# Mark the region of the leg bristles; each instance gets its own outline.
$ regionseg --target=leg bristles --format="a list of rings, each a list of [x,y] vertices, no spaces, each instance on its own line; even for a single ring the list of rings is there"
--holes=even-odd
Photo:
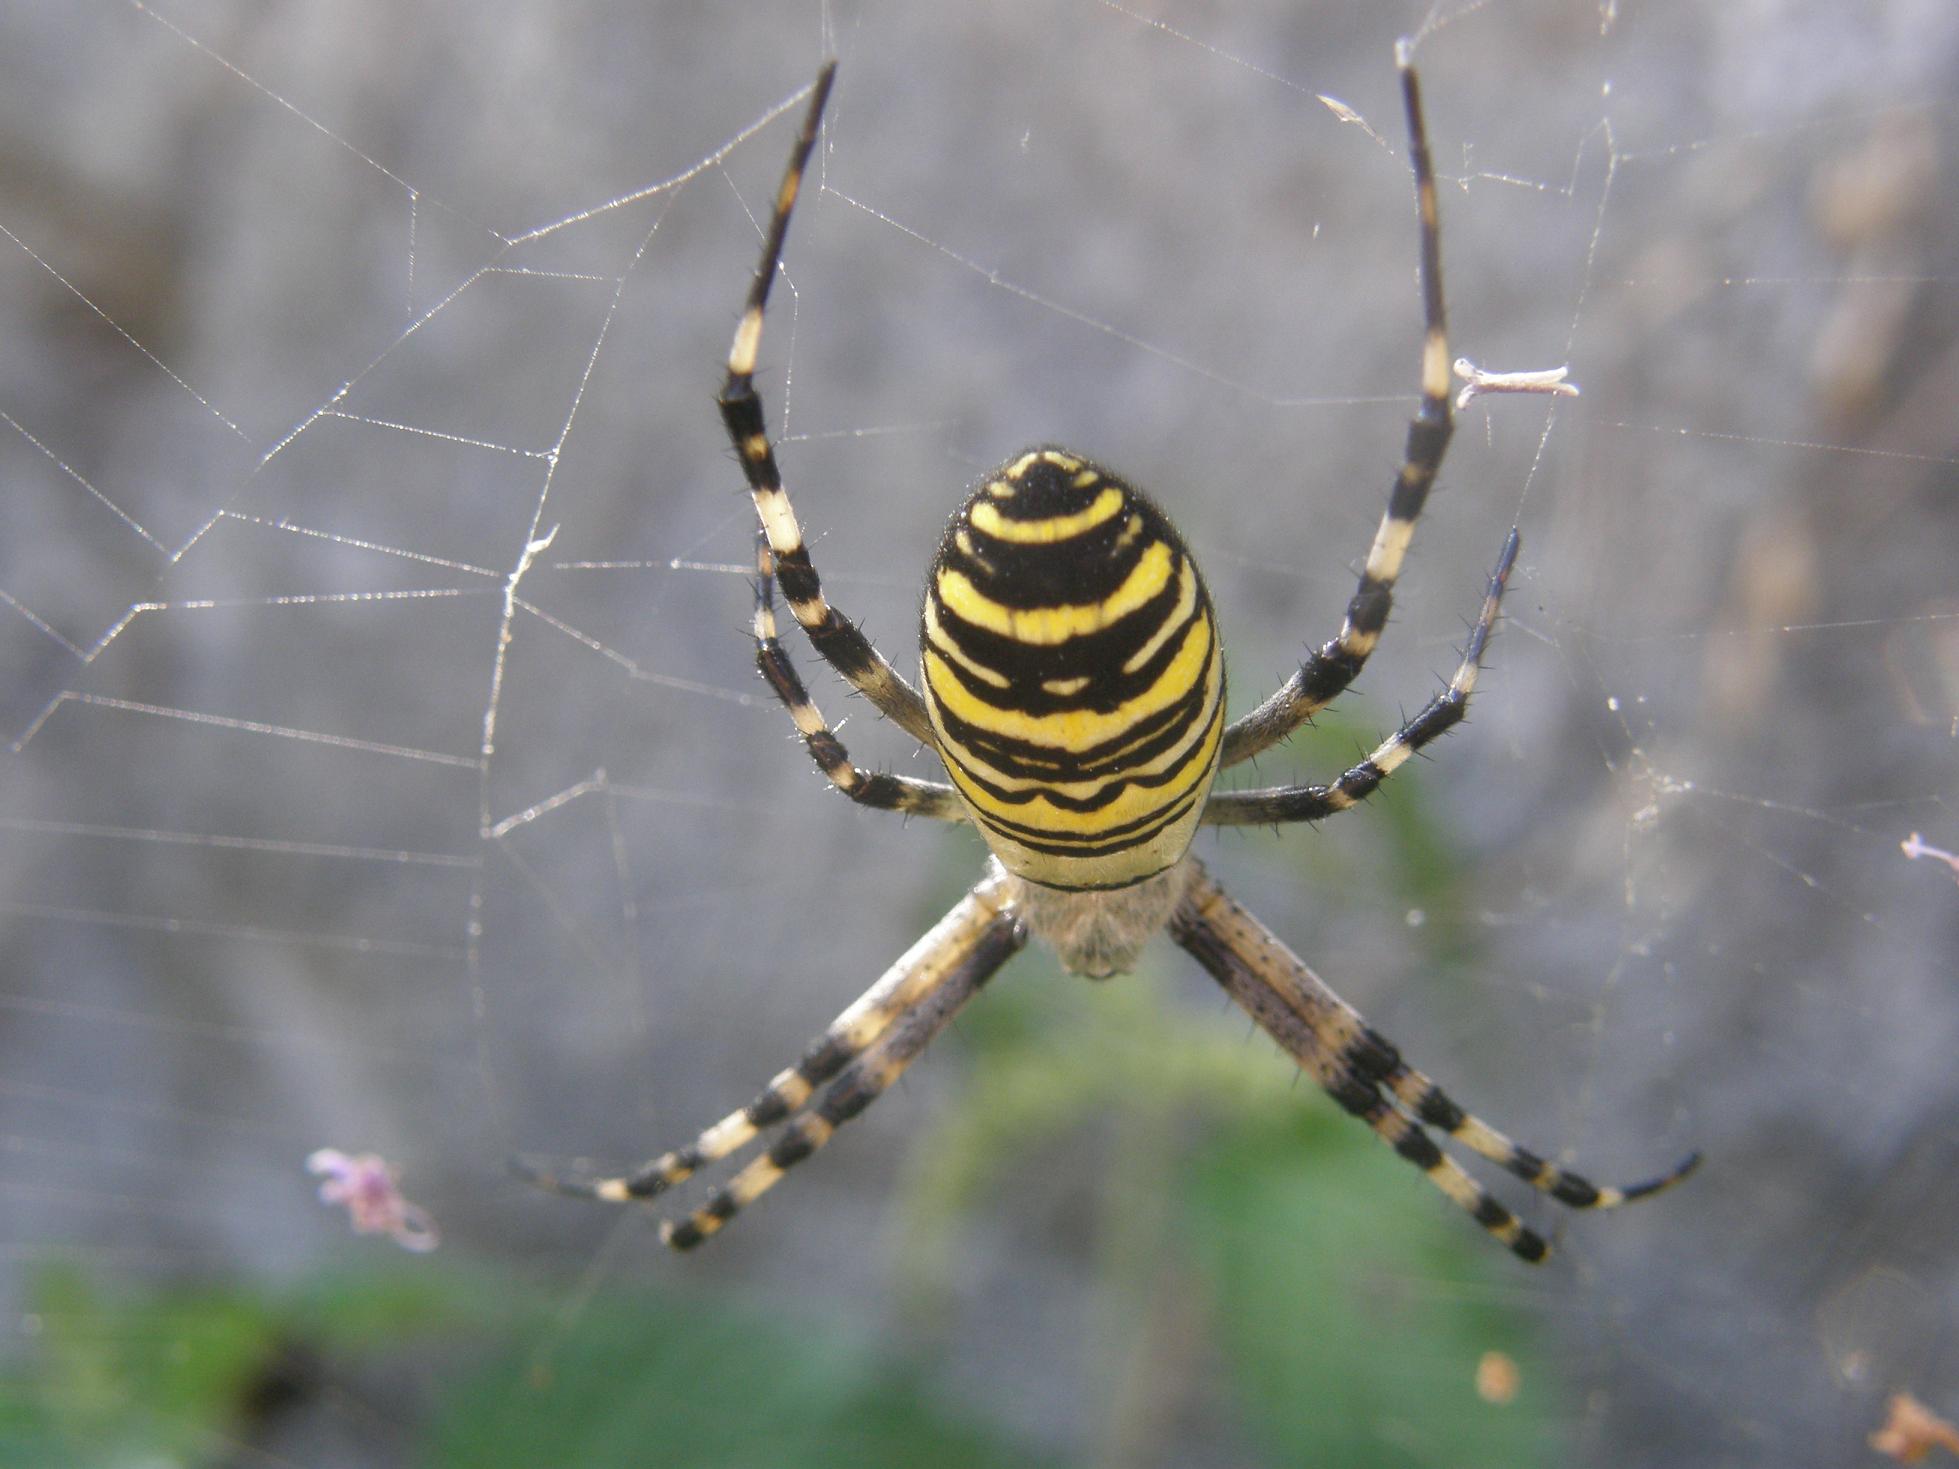
[[[796,1064],[778,1074],[752,1102],[704,1130],[693,1141],[624,1173],[608,1175],[589,1164],[556,1165],[526,1158],[512,1160],[512,1171],[534,1185],[558,1194],[611,1203],[644,1202],[742,1150],[775,1125],[787,1124],[782,1133],[689,1216],[661,1224],[661,1239],[679,1250],[700,1244],[776,1183],[788,1169],[817,1152],[841,1126],[884,1091],[1004,962],[1026,942],[1026,931],[1007,904],[1005,878],[994,876],[977,886],[816,1039]]]
[[[1435,1128],[1571,1208],[1610,1209],[1657,1193],[1686,1177],[1700,1161],[1697,1153],[1658,1178],[1630,1186],[1601,1188],[1544,1160],[1462,1109],[1304,965],[1281,941],[1224,892],[1200,867],[1170,925],[1171,936],[1206,968],[1233,999],[1311,1075],[1336,1103],[1363,1122],[1400,1157],[1419,1168],[1434,1186],[1521,1259],[1535,1264],[1549,1257],[1549,1244],[1442,1152],[1426,1128]]]

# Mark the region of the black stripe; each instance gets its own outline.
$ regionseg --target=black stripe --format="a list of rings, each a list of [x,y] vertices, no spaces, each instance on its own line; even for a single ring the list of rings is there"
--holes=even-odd
[[[1407,1130],[1393,1145],[1397,1154],[1427,1172],[1442,1163],[1443,1156],[1433,1140],[1416,1126],[1410,1125]]]
[[[1369,1119],[1383,1111],[1385,1106],[1372,1086],[1344,1072],[1335,1081],[1322,1083],[1325,1091],[1342,1109],[1359,1118]]]
[[[1509,1156],[1502,1160],[1503,1166],[1519,1177],[1529,1181],[1537,1179],[1544,1166],[1544,1160],[1529,1150],[1513,1143],[1510,1147]]]
[[[764,491],[780,489],[780,478],[771,446],[761,459],[751,458],[745,450],[746,443],[757,434],[766,437],[764,417],[759,398],[745,380],[739,386],[731,381],[719,401],[723,422],[735,446],[751,491]]]
[[[1175,581],[1161,593],[1110,627],[1050,645],[1028,644],[966,622],[939,600],[935,585],[928,593],[945,645],[1007,681],[1005,686],[975,674],[928,639],[921,648],[939,651],[961,687],[982,703],[1036,716],[1073,709],[1109,710],[1153,688],[1180,652],[1195,626],[1210,615],[1211,609],[1201,595],[1181,622],[1168,623],[1179,598]],[[1146,661],[1131,670],[1128,665],[1154,638],[1162,641]],[[1044,687],[1047,682],[1084,681],[1074,692],[1061,694]]]
[[[1364,576],[1350,602],[1347,612],[1347,620],[1356,633],[1377,635],[1384,627],[1391,609],[1392,597],[1391,583]],[[1356,670],[1362,660],[1355,657],[1352,661]],[[1346,687],[1343,681],[1338,687]]]
[[[951,532],[941,544],[940,565],[965,573],[987,595],[1017,608],[1100,601],[1120,586],[1152,546],[1163,542],[1175,553],[1181,549],[1160,514],[1131,503],[1087,531],[1055,541],[1018,541],[993,535],[970,520],[978,499],[969,501],[952,522]],[[1106,487],[1098,486],[1078,505],[1058,508],[1056,517],[1080,512]],[[1021,507],[984,499],[1005,518],[1033,520],[1050,518],[1045,516],[1009,517],[1007,511]],[[958,531],[967,531],[975,554],[969,557],[957,542]],[[1142,521],[1139,532],[1129,534],[1130,520]]]
[[[873,1085],[861,1071],[853,1070],[840,1079],[822,1099],[814,1110],[817,1116],[834,1126],[838,1126],[856,1116],[876,1099],[882,1089]]]
[[[994,481],[1010,484],[1013,493],[999,500],[987,495],[1009,519],[1038,520],[1083,509],[1106,489],[1112,487],[1128,495],[1133,495],[1126,483],[1075,453],[1055,444],[1038,445],[1013,456],[992,473],[984,477],[975,488],[975,501]],[[1065,469],[1044,457],[1052,452],[1076,464],[1074,469]],[[1085,470],[1094,477],[1086,486],[1077,485],[1074,481]],[[1017,478],[1010,477],[1008,471],[1024,460],[1028,461]]]
[[[698,1146],[691,1144],[676,1151],[672,1160],[672,1168],[690,1173],[699,1169],[707,1160]]]
[[[1590,1208],[1598,1202],[1599,1190],[1588,1181],[1576,1175],[1562,1174],[1549,1192],[1551,1197],[1573,1208]],[[1633,1195],[1628,1191],[1629,1198]]]
[[[1297,676],[1298,696],[1316,707],[1322,706],[1350,685],[1366,660],[1347,651],[1336,641],[1314,653]]]
[[[850,762],[842,744],[829,729],[825,728],[804,736],[805,742],[814,760],[825,773],[833,777],[850,766]]]
[[[759,1098],[746,1109],[744,1115],[749,1124],[757,1129],[766,1128],[786,1118],[792,1109],[786,1099],[778,1093],[772,1091]]]
[[[1410,425],[1406,443],[1405,458],[1411,465],[1417,466],[1423,495],[1431,482],[1454,431],[1445,397],[1438,412],[1434,403],[1425,400]],[[1398,518],[1413,519],[1422,507],[1418,497],[1414,509],[1403,516],[1396,508]]]
[[[1398,1049],[1382,1035],[1370,1026],[1364,1026],[1349,1046],[1342,1059],[1369,1077],[1382,1080],[1399,1071],[1402,1064]]]
[[[797,1129],[786,1134],[778,1140],[766,1155],[769,1162],[777,1168],[786,1169],[810,1156],[816,1150],[817,1144],[803,1129]]]
[[[806,629],[807,635],[818,654],[848,680],[854,682],[874,669],[879,660],[874,647],[858,628],[833,608],[829,608],[825,620],[816,629]]]
[[[1385,773],[1369,758],[1358,763],[1338,779],[1335,788],[1342,794],[1356,800],[1362,799],[1373,792],[1385,778]]]
[[[757,639],[756,656],[758,669],[777,697],[784,705],[792,707],[809,703],[807,691],[778,640],[774,638]]]
[[[776,559],[776,579],[786,597],[793,602],[809,603],[821,595],[820,581],[809,556],[806,545],[800,544],[788,553],[778,553]]]
[[[1174,635],[1133,673],[1122,670],[1146,645],[1159,636],[1177,608],[1186,559],[1174,559],[1164,588],[1108,626],[1049,644],[1025,642],[966,620],[939,597],[936,570],[928,581],[928,595],[945,641],[975,662],[1009,679],[1010,692],[983,681],[971,684],[977,696],[1019,707],[1024,699],[1037,706],[1048,694],[1039,688],[1040,682],[1089,676],[1092,691],[1066,697],[1078,703],[1121,702],[1123,688],[1146,689],[1169,659],[1165,653],[1179,641]],[[1083,596],[1077,587],[1073,592],[1029,602],[1015,610],[1087,605],[1107,598]],[[1192,611],[1178,627],[1180,632],[1199,616],[1210,613],[1208,598],[1192,567],[1197,593]]]
[[[905,808],[909,802],[908,794],[900,778],[884,772],[865,774],[860,771],[860,784],[848,793],[855,803],[877,810],[896,810]]]
[[[1038,796],[1063,809],[1083,814],[1107,807],[1133,787],[1154,789],[1170,787],[1187,778],[1198,761],[1211,731],[1222,719],[1221,699],[1205,727],[1191,744],[1188,756],[1162,772],[1148,775],[1132,775],[1112,780],[1092,797],[1073,797],[1042,787],[1019,790],[1004,789],[976,774],[962,757],[965,752],[950,745],[942,746],[941,758],[974,785],[1002,804],[1028,806]],[[1024,830],[1047,836],[1057,835],[1050,828],[1036,824],[1022,825],[994,812],[975,812],[1004,830]],[[1120,825],[1083,835],[1081,839],[1094,841],[1122,832],[1126,827]],[[1138,816],[1129,825],[1136,825],[1151,818]]]
[[[1467,1120],[1465,1112],[1437,1086],[1432,1083],[1416,1105],[1417,1115],[1422,1122],[1439,1127],[1452,1134],[1458,1131]]]
[[[797,1075],[814,1088],[839,1072],[856,1053],[840,1038],[826,1034],[810,1046],[794,1068]]]
[[[1404,725],[1400,733],[1405,743],[1413,749],[1419,749],[1448,730],[1461,720],[1466,710],[1467,698],[1451,688],[1437,695]]]
[[[1027,849],[1049,855],[1078,857],[1088,859],[1109,856],[1144,845],[1186,816],[1194,805],[1197,795],[1193,792],[1189,798],[1153,819],[1150,825],[1118,839],[1110,839],[1100,835],[1087,838],[1069,838],[1050,833],[1039,835],[1023,834],[1023,831],[1040,831],[1036,828],[1000,833]],[[1092,883],[1075,885],[1047,884],[1076,891],[1085,891],[1130,886],[1141,877],[1125,877],[1122,881],[1113,883]],[[995,824],[982,816],[983,823],[991,827]]]

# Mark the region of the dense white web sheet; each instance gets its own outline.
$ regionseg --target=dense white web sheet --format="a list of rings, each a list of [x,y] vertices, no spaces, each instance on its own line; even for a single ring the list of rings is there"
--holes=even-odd
[[[765,345],[763,390],[826,585],[906,667],[919,571],[966,482],[1025,441],[1065,440],[1148,486],[1178,518],[1217,590],[1240,711],[1334,626],[1398,452],[1418,355],[1414,246],[1390,43],[1416,30],[1438,152],[1454,347],[1496,371],[1571,365],[1582,399],[1488,398],[1468,408],[1383,649],[1330,735],[1264,770],[1314,776],[1427,695],[1513,519],[1526,547],[1476,715],[1414,779],[1473,874],[1437,913],[1393,889],[1394,824],[1359,812],[1314,833],[1209,840],[1205,860],[1412,1055],[1486,1115],[1606,1176],[1639,1176],[1700,1145],[1709,1170],[1674,1201],[1568,1229],[1566,1265],[1511,1289],[1566,1334],[1586,1413],[1570,1440],[1596,1462],[1842,1461],[1890,1388],[1953,1382],[1959,901],[1945,868],[1900,843],[1959,849],[1959,340],[1951,231],[1959,28],[1942,5],[1339,7],[755,5],[734,14],[493,4],[440,15],[338,5],[96,0],[0,15],[0,481],[0,877],[4,1248],[24,1268],[56,1248],[103,1272],[293,1272],[342,1246],[301,1169],[318,1146],[384,1154],[454,1248],[543,1262],[576,1304],[611,1277],[674,1270],[643,1231],[523,1193],[501,1170],[510,1151],[653,1152],[749,1094],[920,929],[978,861],[971,838],[856,812],[826,791],[747,665],[743,576],[751,516],[710,402],[797,97],[829,47],[844,65]],[[840,1318],[882,1277],[875,1249],[906,1143],[959,1089],[927,1061],[907,1088],[689,1271],[769,1287]],[[978,1218],[951,1373],[1062,1449],[1081,1380],[1061,1259],[1033,1260],[1011,1197]],[[1424,976],[1424,929],[1446,921],[1477,935],[1474,973]],[[866,764],[931,773],[890,727],[856,717],[842,731]],[[802,653],[827,710],[860,710]],[[1057,983],[1034,956],[1011,971],[1017,989]],[[1189,977],[1176,1002],[1216,1018]]]

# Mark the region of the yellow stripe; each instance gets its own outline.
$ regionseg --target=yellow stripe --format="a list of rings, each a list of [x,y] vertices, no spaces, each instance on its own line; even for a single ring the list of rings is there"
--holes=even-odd
[[[1450,359],[1445,335],[1439,330],[1432,330],[1425,337],[1422,360],[1422,389],[1425,397],[1446,400],[1450,389]],[[1427,197],[1432,206],[1432,193]]]
[[[1180,571],[1178,601],[1157,632],[1122,665],[1122,673],[1132,674],[1144,667],[1159,651],[1178,626],[1188,618],[1194,609],[1197,593],[1195,572],[1190,562],[1186,561]]]
[[[939,623],[933,602],[927,598],[924,613],[924,622],[926,638],[931,647],[958,664],[979,679],[1000,688],[1009,688],[1012,682],[1006,675],[972,658],[954,644]]]
[[[993,503],[981,502],[974,505],[969,516],[970,523],[978,530],[997,539],[1020,544],[1050,544],[1078,536],[1115,517],[1123,509],[1126,498],[1120,490],[1110,487],[1099,494],[1087,508],[1073,514],[1037,520],[1015,520],[1005,517]]]
[[[1366,575],[1377,580],[1391,582],[1396,579],[1413,536],[1415,522],[1391,516],[1385,517],[1377,529],[1376,537],[1370,548],[1365,567]]]
[[[743,1112],[736,1112],[725,1118],[702,1134],[696,1144],[704,1157],[711,1160],[724,1157],[742,1147],[756,1135],[757,1130],[748,1120]],[[687,1177],[687,1172],[681,1172],[678,1177]],[[799,1101],[790,1105],[800,1105]]]
[[[1092,799],[1111,787],[1176,771],[1189,763],[1195,770],[1207,770],[1221,721],[1219,697],[1221,677],[1220,666],[1215,663],[1206,681],[1206,715],[1190,727],[1182,741],[1148,760],[1091,779],[1068,782],[1008,775],[968,751],[946,742],[960,756],[959,762],[947,761],[948,772],[974,805],[1026,824],[1042,824],[1040,810],[1055,812],[1051,825],[1065,822],[1075,829],[1096,829],[1117,823],[1106,808],[1090,814],[1067,811],[1041,799],[1047,792],[1078,801]],[[1167,807],[1179,799],[1180,789],[1165,790],[1157,786],[1145,797],[1137,787],[1118,799],[1132,815],[1144,814],[1152,807]],[[1034,793],[1036,801],[1016,803],[998,799],[976,785],[976,781],[1014,793]]]
[[[1022,455],[1005,469],[1006,479],[1014,481],[1021,479],[1036,461],[1045,462],[1071,474],[1084,467],[1081,460],[1056,450],[1032,450]]]
[[[729,1183],[727,1193],[739,1205],[745,1207],[774,1185],[780,1178],[784,1170],[771,1162],[765,1156],[748,1165]]]
[[[1091,837],[1169,810],[1212,777],[1217,749],[1222,739],[1223,720],[1213,716],[1207,727],[1196,732],[1197,746],[1193,749],[1188,744],[1123,773],[1117,780],[1124,782],[1187,766],[1189,778],[1163,786],[1131,785],[1106,806],[1086,812],[1056,806],[1041,793],[1018,805],[1001,801],[974,785],[958,765],[948,763],[949,774],[975,811],[993,814],[1006,821],[1057,837]],[[1045,788],[1067,795],[1091,795],[1109,782],[1053,784]]]
[[[737,329],[730,352],[729,366],[731,371],[739,376],[750,375],[754,370],[762,329],[762,311],[758,308],[752,307],[745,311]]]
[[[964,527],[955,532],[955,546],[968,560],[976,564],[986,575],[995,574],[995,567],[991,560],[979,554],[971,534]]]
[[[1106,712],[1078,709],[1037,716],[984,703],[965,689],[935,647],[926,647],[923,660],[927,679],[937,702],[958,719],[1004,737],[1064,751],[1080,752],[1104,743],[1186,696],[1206,675],[1207,665],[1216,666],[1208,616],[1202,614],[1190,624],[1179,651],[1162,675],[1146,691]]]
[[[787,556],[802,546],[800,528],[786,492],[778,487],[753,491],[753,497],[771,549],[779,556]]]
[[[1168,584],[1172,559],[1169,544],[1159,540],[1145,550],[1132,572],[1110,596],[1100,602],[1029,609],[1011,608],[982,595],[965,574],[948,568],[938,572],[937,590],[940,601],[967,622],[1022,643],[1051,646],[1109,626],[1145,604]]]

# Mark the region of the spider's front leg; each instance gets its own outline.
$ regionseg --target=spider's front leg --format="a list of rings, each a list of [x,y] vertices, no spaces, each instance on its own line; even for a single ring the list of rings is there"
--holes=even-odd
[[[1443,461],[1453,428],[1450,398],[1450,362],[1441,267],[1439,210],[1418,82],[1407,41],[1397,48],[1409,137],[1409,155],[1415,183],[1420,235],[1420,272],[1425,322],[1420,374],[1421,403],[1409,426],[1403,459],[1339,634],[1313,653],[1281,688],[1226,730],[1220,764],[1226,768],[1250,758],[1283,739],[1352,684],[1377,644],[1391,609],[1393,593],[1418,519]]]
[[[1028,932],[1009,904],[1007,879],[996,875],[979,884],[813,1042],[798,1062],[778,1074],[753,1101],[700,1133],[693,1141],[621,1174],[608,1175],[583,1165],[561,1172],[556,1166],[517,1159],[512,1168],[533,1184],[560,1194],[614,1203],[651,1200],[712,1163],[728,1158],[777,1124],[788,1124],[774,1142],[690,1215],[661,1222],[661,1240],[677,1249],[691,1248],[720,1230],[737,1213],[778,1182],[785,1171],[826,1145],[837,1129],[882,1094],[1004,963],[1025,944]]]
[[[1560,1202],[1575,1208],[1613,1208],[1671,1187],[1699,1164],[1695,1153],[1658,1178],[1626,1187],[1598,1186],[1541,1158],[1458,1106],[1428,1077],[1405,1063],[1395,1048],[1322,981],[1276,936],[1227,894],[1199,867],[1170,925],[1170,933],[1342,1108],[1367,1123],[1397,1154],[1421,1169],[1434,1185],[1524,1261],[1538,1263],[1548,1256],[1549,1245],[1446,1156],[1423,1128],[1433,1126]]]
[[[723,423],[743,469],[774,562],[762,576],[779,580],[794,617],[804,628],[817,652],[880,710],[926,747],[936,744],[920,695],[884,658],[854,624],[827,601],[781,476],[754,381],[768,295],[779,264],[789,224],[835,74],[834,60],[821,69],[778,192],[761,253],[729,355],[725,381],[718,400]]]

